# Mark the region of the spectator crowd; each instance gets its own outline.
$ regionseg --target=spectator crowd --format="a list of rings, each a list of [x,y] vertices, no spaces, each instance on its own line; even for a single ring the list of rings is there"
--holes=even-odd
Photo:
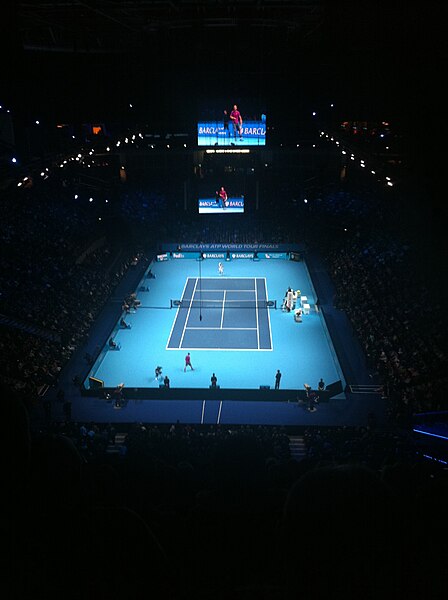
[[[448,480],[442,464],[418,459],[412,438],[370,425],[362,428],[311,428],[301,431],[306,447],[302,460],[291,457],[288,434],[284,428],[256,426],[195,426],[176,424],[162,426],[140,423],[121,425],[70,422],[49,424],[47,428],[31,432],[19,400],[10,411],[16,437],[7,447],[13,468],[9,491],[2,499],[7,505],[7,554],[17,599],[62,594],[67,598],[133,598],[144,592],[155,598],[279,598],[377,598],[392,593],[403,600],[423,591],[428,598],[444,597],[445,508],[448,497]],[[10,403],[14,392],[2,394]]]
[[[115,214],[120,228],[102,221],[55,182],[2,197],[4,260],[0,268],[2,329],[0,371],[4,385],[2,394],[15,438],[5,445],[11,480],[1,502],[6,503],[2,542],[17,598],[51,597],[112,599],[148,596],[156,598],[305,598],[366,598],[423,596],[436,599],[446,596],[442,574],[446,531],[447,477],[443,463],[425,460],[409,434],[402,434],[396,425],[406,425],[414,412],[445,409],[446,350],[443,296],[428,272],[419,269],[413,237],[396,225],[402,206],[371,192],[362,194],[354,187],[323,187],[306,203],[297,200],[293,175],[282,181],[280,200],[238,221],[215,222],[171,211],[164,188],[150,194],[128,188]],[[390,417],[389,428],[377,429],[373,420],[361,428],[310,428],[301,432],[305,446],[301,460],[291,455],[289,434],[281,427],[200,427],[172,424],[165,427],[147,424],[109,425],[73,422],[67,408],[64,422],[47,421],[45,428],[31,431],[25,405],[38,398],[42,386],[56,386],[61,369],[83,342],[97,316],[140,252],[148,254],[158,234],[173,241],[239,243],[300,241],[323,256],[335,287],[335,307],[346,312],[365,351],[373,380],[384,386]],[[137,309],[130,294],[124,301],[131,311]]]

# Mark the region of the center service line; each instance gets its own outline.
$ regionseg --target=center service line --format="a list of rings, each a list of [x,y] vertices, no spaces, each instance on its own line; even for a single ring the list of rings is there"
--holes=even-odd
[[[202,408],[201,423],[202,425],[204,421],[204,417],[205,407],[206,402],[204,399],[203,401]]]

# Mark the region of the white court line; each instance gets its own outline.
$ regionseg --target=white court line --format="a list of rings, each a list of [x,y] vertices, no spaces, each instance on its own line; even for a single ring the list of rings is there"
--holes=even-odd
[[[268,309],[268,316],[270,333],[271,347],[266,349],[266,348],[209,348],[192,347],[196,351],[208,352],[212,351],[237,352],[272,352],[273,350],[271,325],[270,324],[270,315]],[[221,291],[236,292],[247,292],[254,293],[254,289],[250,290],[206,290],[202,289],[202,292],[206,291],[211,292]],[[235,279],[244,279],[252,281],[255,285],[255,292],[256,290],[256,278],[240,277],[230,277],[226,280]],[[181,346],[170,348],[167,343],[166,350],[171,351],[178,351],[183,350]],[[237,330],[257,330],[254,328],[224,328],[222,329]],[[214,280],[223,282],[221,281],[223,280],[215,277],[203,277],[202,279]],[[195,328],[185,326],[189,318],[187,317],[182,337],[183,338],[186,329],[193,329]],[[185,283],[182,295],[183,296],[189,279],[194,279],[189,277]],[[266,278],[261,278],[265,280],[266,296],[267,299],[267,291]],[[169,340],[176,321],[175,318],[170,334]],[[193,302],[194,290],[190,301]],[[197,280],[196,278],[195,290],[197,285]],[[219,330],[216,328],[208,328],[210,329]],[[207,329],[202,327],[196,329]],[[179,311],[180,307],[178,307],[177,314]]]
[[[224,293],[222,303],[222,311],[221,318],[220,329],[224,328],[223,327],[223,323],[224,315],[225,305],[226,291],[224,291]]]
[[[217,308],[219,302],[219,304],[220,304],[224,301],[220,299],[216,300],[212,299],[208,300],[204,300],[204,301],[197,299],[193,298],[192,302],[202,303],[200,302],[210,303],[212,302],[217,304],[215,305],[217,306],[213,306],[207,305],[202,307],[206,309],[209,308]],[[226,299],[227,304],[238,303],[254,303],[254,299],[234,300],[230,300]],[[224,290],[223,290],[225,294],[228,291]],[[251,291],[252,295],[254,292],[252,289]]]
[[[272,330],[270,320],[270,313],[269,309],[267,309],[268,317],[269,330],[270,336],[270,340],[271,350],[273,350],[272,334]],[[265,289],[266,299],[268,298],[267,281],[265,276],[264,279]]]
[[[169,335],[165,350],[166,349],[168,349],[169,341],[170,343],[172,333],[177,320],[178,314],[180,309],[180,305],[179,305],[176,312],[175,317],[173,321]],[[182,292],[181,298],[184,296],[185,290],[187,286],[189,278],[187,278],[184,285]]]
[[[187,325],[191,309],[192,304],[192,300],[190,300],[190,304],[187,315],[184,327],[179,345],[179,348],[181,348]],[[196,286],[197,288],[198,279],[196,278],[195,286],[194,287],[192,297],[193,298],[195,294]]]
[[[192,346],[188,346],[191,350],[208,352],[213,351],[218,351],[241,352],[271,352],[273,348],[264,349],[266,348],[259,348],[253,347],[255,348],[213,348],[209,347],[207,348],[201,348]],[[168,351],[173,351],[185,350],[180,348],[167,348]]]
[[[219,409],[217,419],[217,424],[220,424],[220,420],[222,407],[222,401],[220,401]]]
[[[206,401],[204,399],[203,402],[202,407],[201,424],[203,424],[204,420],[205,405]]]
[[[239,293],[243,292],[246,293],[252,293],[255,291],[251,289],[245,290],[247,289],[242,290],[238,289],[202,289],[202,293],[224,292]],[[121,302],[122,300],[123,299],[118,300]]]
[[[212,330],[217,331],[224,330],[222,331],[231,330],[252,331],[250,330],[256,331],[256,328],[234,327],[224,327],[220,328],[216,327],[196,327],[192,326],[194,327],[187,327],[184,329],[191,330]]]
[[[258,296],[257,292],[256,279],[255,280],[255,306],[256,315],[257,333],[257,340],[258,350],[260,349],[259,330],[258,308]]]
[[[255,282],[255,278],[245,277],[225,277],[226,281],[239,280],[245,280],[249,282]],[[215,281],[219,281],[222,286],[223,281],[222,278],[202,277],[201,279],[208,282]],[[219,291],[225,291],[220,288],[206,288],[202,290],[208,292]],[[227,291],[233,291],[244,292],[253,291],[253,287],[252,289],[227,289]]]

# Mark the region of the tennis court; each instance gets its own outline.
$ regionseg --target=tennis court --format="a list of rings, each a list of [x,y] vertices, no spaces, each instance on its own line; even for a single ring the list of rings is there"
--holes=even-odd
[[[89,375],[103,381],[105,387],[113,387],[123,382],[127,388],[158,388],[162,382],[155,379],[155,366],[162,366],[162,376],[168,375],[171,388],[209,388],[211,375],[215,372],[220,389],[257,389],[261,386],[274,387],[277,368],[282,371],[281,389],[302,389],[305,382],[315,387],[321,376],[326,382],[345,381],[322,313],[315,309],[316,296],[306,264],[286,259],[273,259],[270,253],[269,259],[257,260],[232,258],[224,263],[224,275],[217,274],[221,257],[175,259],[173,255],[163,262],[155,262],[149,267],[156,278],[149,278],[145,275],[135,290],[140,304],[136,313],[124,315],[131,328],[119,328],[119,318],[109,336],[121,347],[119,351],[109,349],[106,341]],[[305,295],[311,308],[300,323],[295,322],[293,313],[286,313],[281,309],[282,301],[289,286]],[[192,371],[184,372],[184,359],[187,352],[191,353]],[[118,305],[123,298],[115,298]]]
[[[188,278],[178,307],[176,316],[166,349],[229,350],[272,350],[272,340],[266,282],[266,278],[226,278]]]

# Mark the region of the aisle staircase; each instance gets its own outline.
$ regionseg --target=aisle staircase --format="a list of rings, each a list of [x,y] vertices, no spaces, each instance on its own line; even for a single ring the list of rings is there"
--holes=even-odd
[[[27,323],[15,318],[0,314],[0,325],[5,327],[14,329],[18,329],[35,336],[44,339],[54,342],[59,343],[61,342],[61,338],[59,334],[53,331],[49,330]]]
[[[348,384],[348,388],[351,394],[376,394],[381,395],[382,399],[387,397],[386,390],[382,384],[371,385],[373,384],[362,385],[358,385]]]
[[[114,444],[109,444],[106,450],[107,455],[108,454],[119,454],[121,450],[121,448],[124,444],[127,436],[127,433],[116,433],[114,441]]]
[[[306,457],[306,449],[303,436],[289,436],[290,443],[289,444],[291,456],[292,460],[300,461]]]

